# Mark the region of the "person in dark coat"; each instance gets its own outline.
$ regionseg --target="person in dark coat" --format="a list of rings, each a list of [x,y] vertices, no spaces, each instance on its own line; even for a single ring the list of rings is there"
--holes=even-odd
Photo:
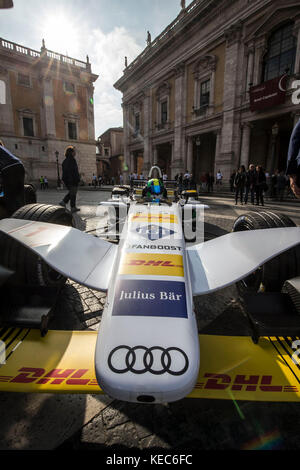
[[[81,210],[76,207],[76,199],[80,178],[76,158],[75,160],[76,153],[76,149],[72,146],[68,146],[65,152],[65,158],[62,164],[62,180],[67,188],[68,192],[63,199],[60,204],[64,207],[66,207],[67,203],[70,202],[71,212],[75,212]]]
[[[25,170],[23,164],[20,159],[13,154],[3,145],[2,141],[0,141],[0,178],[2,182],[2,187],[3,197],[1,197],[7,215],[10,215],[25,204],[24,182],[25,176]]]
[[[239,195],[240,197],[240,203],[243,204],[243,197],[246,181],[246,176],[245,167],[241,166],[236,174],[234,179],[235,195],[235,204],[237,204],[238,200]]]
[[[294,128],[290,138],[288,153],[287,166],[286,173],[290,180],[290,187],[297,198],[300,198],[300,119]]]
[[[254,164],[249,164],[249,169],[246,173],[246,177],[245,194],[245,199],[244,201],[247,205],[249,192],[250,192],[250,199],[252,204],[254,204],[255,187],[256,173]]]
[[[264,192],[266,189],[266,176],[262,166],[258,165],[256,168],[255,192],[256,194],[256,205],[258,205],[261,203],[262,206],[264,206]]]

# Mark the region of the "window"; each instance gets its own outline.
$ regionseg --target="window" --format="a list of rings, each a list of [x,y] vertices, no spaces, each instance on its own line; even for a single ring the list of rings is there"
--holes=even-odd
[[[200,108],[204,108],[208,107],[210,99],[210,80],[205,80],[207,81],[202,82],[200,88]]]
[[[23,117],[23,122],[24,136],[34,137],[34,132],[33,119],[28,117]]]
[[[64,90],[68,93],[75,94],[75,85],[73,83],[69,82],[64,82]]]
[[[31,85],[30,80],[30,76],[25,74],[19,73],[18,74],[18,84],[23,86],[30,87]]]
[[[2,80],[0,80],[0,104],[6,104],[6,86],[4,81]]]
[[[135,115],[135,133],[137,134],[140,130],[140,115],[141,114],[137,113]]]
[[[68,125],[68,138],[71,140],[76,140],[77,138],[77,134],[76,123],[74,122],[70,122],[69,120]]]
[[[293,23],[289,23],[274,31],[270,37],[268,43],[268,51],[264,57],[263,72],[263,82],[277,77],[284,74],[288,68],[290,73],[294,72],[295,57],[296,51],[296,38],[292,35],[293,31]]]
[[[168,103],[167,101],[163,101],[161,104],[161,124],[165,124],[168,120]]]

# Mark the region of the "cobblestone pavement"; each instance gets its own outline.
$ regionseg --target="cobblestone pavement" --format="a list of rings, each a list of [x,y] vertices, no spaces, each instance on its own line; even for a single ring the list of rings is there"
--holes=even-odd
[[[299,427],[300,403],[276,403],[238,402],[227,400],[207,400],[185,399],[175,403],[158,405],[144,405],[125,403],[102,396],[47,396],[43,398],[38,394],[4,394],[0,395],[0,406],[2,421],[0,428],[0,449],[26,449],[97,450],[117,454],[141,451],[181,453],[195,455],[202,450],[251,449],[255,448],[278,449],[300,449],[300,432]],[[250,332],[234,285],[214,294],[195,299],[199,333],[246,335]],[[105,300],[105,295],[68,280],[61,295],[59,309],[65,313],[54,320],[50,328],[77,329],[98,329]],[[269,209],[284,213],[300,225],[300,205],[293,201],[277,203],[267,201],[265,207],[235,206],[231,198],[216,195],[211,196],[203,195],[203,201],[211,206],[205,216],[205,228],[206,240],[230,232],[234,220],[245,211]],[[105,225],[105,216],[97,207],[99,201],[108,199],[109,192],[88,190],[81,190],[78,195],[78,204],[82,211],[76,217],[78,228],[94,234]],[[38,202],[57,204],[61,198],[61,192],[54,190],[38,192]],[[18,406],[13,409],[16,399],[18,395]]]

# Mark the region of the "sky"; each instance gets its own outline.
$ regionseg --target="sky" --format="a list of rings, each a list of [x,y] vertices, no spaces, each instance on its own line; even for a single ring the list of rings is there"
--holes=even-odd
[[[39,51],[44,38],[47,49],[60,53],[85,62],[87,54],[92,67],[92,72],[100,76],[94,84],[95,134],[96,138],[111,127],[118,127],[123,125],[122,104],[122,94],[112,86],[123,74],[126,55],[129,64],[139,55],[146,46],[147,31],[149,31],[153,40],[177,17],[181,9],[181,0],[14,0],[14,8],[0,11],[0,34],[2,38]],[[193,0],[186,0],[187,7]]]

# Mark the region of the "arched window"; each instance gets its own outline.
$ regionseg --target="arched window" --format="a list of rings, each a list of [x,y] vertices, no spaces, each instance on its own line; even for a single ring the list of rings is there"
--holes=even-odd
[[[268,41],[268,49],[264,58],[263,71],[263,82],[280,76],[288,69],[289,73],[293,73],[294,69],[296,49],[296,39],[293,35],[293,31],[294,23],[287,23],[274,31],[271,35]]]

